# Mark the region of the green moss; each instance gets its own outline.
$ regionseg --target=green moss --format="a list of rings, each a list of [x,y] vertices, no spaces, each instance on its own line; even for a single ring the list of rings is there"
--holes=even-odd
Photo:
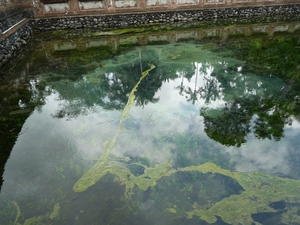
[[[93,33],[92,36],[97,36],[118,35],[122,34],[137,33],[142,33],[146,31],[145,28],[140,27],[134,28],[130,27],[128,28],[120,29],[116,29],[109,31],[102,31]]]

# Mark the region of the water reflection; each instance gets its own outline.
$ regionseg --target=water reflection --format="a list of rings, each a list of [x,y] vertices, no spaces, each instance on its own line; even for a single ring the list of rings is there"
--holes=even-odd
[[[19,110],[32,109],[30,114],[23,125],[6,165],[0,199],[1,217],[9,224],[42,224],[46,221],[50,224],[120,224],[121,220],[129,224],[214,224],[262,222],[261,213],[271,221],[275,218],[285,224],[297,223],[298,193],[299,163],[298,145],[299,121],[298,76],[299,72],[298,37],[265,40],[255,39],[249,42],[205,43],[190,41],[161,45],[129,46],[120,54],[115,53],[107,47],[101,47],[102,54],[93,49],[88,56],[79,52],[63,52],[64,48],[55,44],[57,52],[38,49],[42,56],[32,56],[33,63],[28,63],[24,70],[24,76],[29,78],[27,84],[31,96],[14,102]],[[72,189],[81,177],[88,177],[83,183],[84,189]],[[247,203],[240,216],[233,216],[243,202]],[[141,79],[141,74],[150,68],[149,74]],[[283,70],[286,58],[293,59]],[[234,210],[230,211],[226,205],[231,205]],[[99,178],[95,172],[103,173]]]

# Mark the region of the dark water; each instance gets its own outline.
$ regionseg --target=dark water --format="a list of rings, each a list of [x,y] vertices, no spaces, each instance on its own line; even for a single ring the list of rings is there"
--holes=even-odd
[[[173,224],[300,224],[300,162],[299,144],[300,126],[299,120],[300,106],[299,86],[300,82],[300,37],[297,33],[268,36],[237,37],[226,40],[208,36],[202,39],[191,38],[198,30],[178,31],[174,42],[174,31],[143,35],[138,34],[113,36],[111,32],[93,33],[89,37],[79,38],[73,33],[64,33],[64,39],[52,40],[39,36],[35,37],[43,42],[4,76],[1,81],[1,125],[5,129],[1,134],[2,161],[6,161],[0,198],[0,224]]]

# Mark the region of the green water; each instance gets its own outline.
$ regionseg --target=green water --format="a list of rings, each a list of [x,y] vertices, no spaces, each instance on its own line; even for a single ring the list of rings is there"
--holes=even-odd
[[[145,45],[138,42],[139,36],[119,36],[119,46],[113,47],[114,37],[90,38],[66,41],[46,41],[33,50],[1,80],[1,123],[6,129],[2,136],[3,142],[10,140],[11,151],[4,168],[0,199],[0,219],[3,224],[150,224],[300,224],[300,173],[299,137],[300,133],[299,114],[300,110],[299,83],[300,44],[298,35],[236,39],[223,42],[212,40],[165,42],[165,33],[151,37],[154,41]]]

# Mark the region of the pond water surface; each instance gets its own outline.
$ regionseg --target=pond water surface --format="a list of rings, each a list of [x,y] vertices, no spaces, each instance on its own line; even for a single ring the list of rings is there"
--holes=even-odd
[[[170,42],[163,38],[169,33],[152,36],[152,42],[142,45],[138,35],[117,36],[49,41],[44,41],[3,78],[1,86],[2,104],[1,123],[6,125],[6,132],[14,134],[10,139],[11,151],[4,168],[0,199],[0,224],[140,224],[274,224],[300,224],[300,121],[300,77],[300,48],[299,35],[248,37],[224,41],[216,40],[189,40]],[[115,48],[112,42],[117,38],[131,41]]]

